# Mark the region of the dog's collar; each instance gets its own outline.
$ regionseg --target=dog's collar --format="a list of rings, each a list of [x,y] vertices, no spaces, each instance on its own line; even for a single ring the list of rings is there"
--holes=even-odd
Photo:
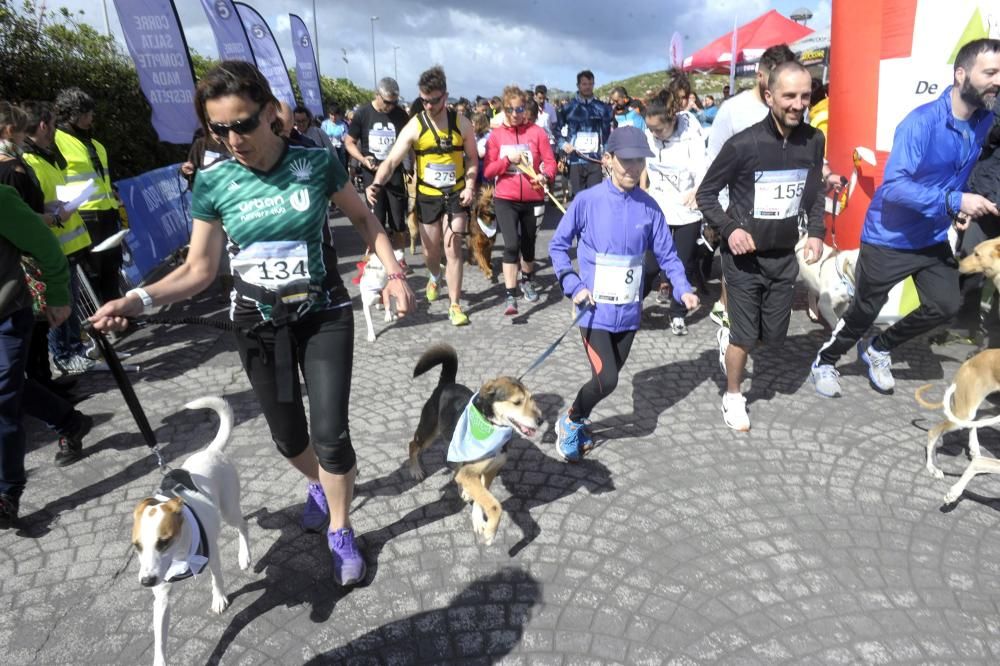
[[[173,559],[164,577],[165,582],[176,582],[201,573],[208,561],[208,540],[203,524],[187,501],[181,506],[181,516],[191,529],[191,545],[184,559]],[[172,470],[164,478],[160,488],[161,492],[153,498],[165,503],[174,497],[185,499],[184,495],[191,494],[203,495],[196,487],[188,472],[184,470]]]
[[[462,413],[450,443],[447,458],[450,463],[468,463],[492,457],[501,452],[513,435],[513,428],[509,426],[498,426],[490,422],[474,405],[478,392],[472,396]]]

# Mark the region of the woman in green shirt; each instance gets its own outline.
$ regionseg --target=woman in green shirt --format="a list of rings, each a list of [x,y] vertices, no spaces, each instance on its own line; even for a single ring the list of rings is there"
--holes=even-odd
[[[280,453],[309,481],[303,527],[316,530],[327,528],[336,582],[342,585],[358,584],[365,576],[365,565],[348,518],[356,474],[356,460],[348,429],[348,409],[353,350],[353,313],[349,296],[338,273],[336,255],[325,213],[330,199],[344,212],[367,245],[373,247],[389,273],[388,289],[402,317],[414,308],[414,299],[383,228],[347,184],[345,168],[324,149],[292,146],[271,130],[279,107],[263,75],[249,63],[226,61],[208,72],[199,82],[195,99],[196,111],[206,130],[226,144],[233,158],[218,162],[198,173],[192,201],[193,230],[186,263],[161,280],[104,305],[91,319],[99,330],[121,330],[128,320],[152,307],[184,300],[208,288],[216,274],[223,245],[228,238],[235,293],[231,310],[234,322],[255,330],[256,335],[237,334],[241,359]],[[310,398],[310,415],[307,423],[296,368],[302,371]]]

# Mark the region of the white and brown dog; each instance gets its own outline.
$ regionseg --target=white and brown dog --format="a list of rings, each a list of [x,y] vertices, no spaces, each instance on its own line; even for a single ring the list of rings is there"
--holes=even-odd
[[[388,272],[377,256],[373,252],[369,257],[359,284],[362,305],[366,321],[368,342],[374,342],[376,338],[371,312],[371,305],[382,306],[385,311],[384,322],[390,322],[395,319],[389,294],[385,289],[388,281]],[[402,250],[395,250],[394,254],[397,261],[403,261],[404,254]]]
[[[807,238],[803,235],[796,245],[795,250],[798,261],[800,279],[807,285],[809,314],[814,321],[822,321],[832,330],[849,305],[854,293],[854,274],[859,252],[858,250],[838,250],[824,243],[822,257],[816,262],[811,264],[805,263],[804,250]]]
[[[223,452],[233,427],[233,414],[227,403],[220,397],[204,397],[185,404],[188,409],[210,408],[220,416],[220,427],[213,441],[204,449],[190,456],[181,467],[166,474],[156,496],[143,499],[134,510],[132,540],[140,565],[139,581],[142,586],[154,588],[154,666],[164,666],[166,662],[166,643],[169,620],[169,591],[172,583],[201,573],[207,564],[211,576],[213,612],[220,614],[230,605],[224,587],[218,540],[222,520],[237,528],[239,535],[238,563],[241,569],[247,570],[251,563],[246,522],[240,510],[240,482],[236,468]]]
[[[489,546],[494,540],[502,514],[501,504],[488,489],[506,461],[506,447],[515,432],[526,438],[534,437],[542,424],[542,415],[531,394],[519,380],[503,376],[486,381],[476,393],[456,382],[458,361],[456,352],[452,347],[442,344],[430,348],[420,358],[414,370],[414,378],[438,365],[442,367],[438,384],[422,408],[420,419],[409,446],[409,471],[414,480],[423,480],[424,472],[419,461],[419,454],[432,443],[439,433],[450,443],[447,458],[455,470],[455,480],[461,489],[462,498],[472,503],[472,518],[474,533],[481,542]]]

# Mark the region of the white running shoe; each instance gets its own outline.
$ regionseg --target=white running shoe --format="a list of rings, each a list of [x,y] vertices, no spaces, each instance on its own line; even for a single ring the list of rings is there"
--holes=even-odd
[[[746,407],[746,398],[741,394],[731,394],[727,392],[723,395],[722,404],[722,411],[726,425],[732,429],[741,432],[746,432],[750,430],[750,422]]]

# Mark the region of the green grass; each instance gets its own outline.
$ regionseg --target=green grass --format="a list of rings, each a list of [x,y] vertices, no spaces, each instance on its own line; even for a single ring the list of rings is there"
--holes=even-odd
[[[661,70],[638,75],[618,81],[609,82],[595,88],[595,94],[602,99],[610,94],[611,89],[619,85],[625,87],[631,97],[644,98],[647,90],[658,91],[666,84],[667,79],[666,70]],[[696,74],[690,74],[691,81],[694,91],[700,95],[711,94],[721,94],[723,86],[728,84],[729,79],[728,75]]]

